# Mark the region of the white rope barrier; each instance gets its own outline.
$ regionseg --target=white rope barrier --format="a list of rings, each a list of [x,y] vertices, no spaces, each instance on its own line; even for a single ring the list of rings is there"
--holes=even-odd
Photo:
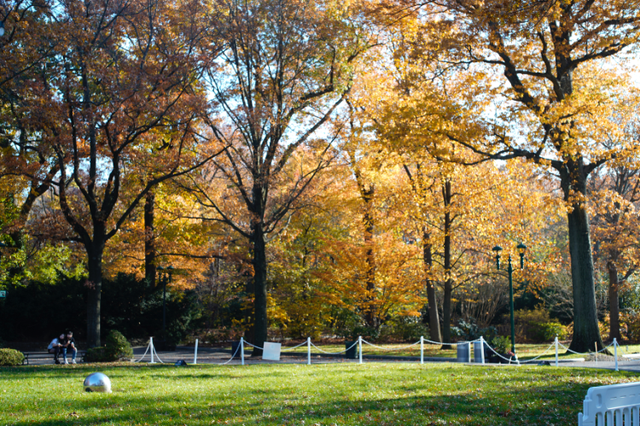
[[[236,348],[235,353],[234,351],[230,359],[223,363],[216,364],[219,365],[226,365],[232,361],[235,357],[239,350],[241,346],[239,343],[238,346]]]
[[[524,360],[519,360],[517,355],[508,358],[498,352],[482,338],[454,343],[435,342],[421,337],[420,340],[414,343],[400,346],[382,346],[374,344],[360,337],[344,350],[336,352],[329,352],[319,347],[312,342],[310,336],[306,341],[294,346],[283,349],[280,352],[291,351],[306,345],[307,347],[307,364],[311,365],[311,348],[313,347],[323,354],[330,355],[339,355],[344,354],[358,346],[358,354],[359,363],[363,363],[363,343],[379,350],[392,352],[406,350],[414,347],[420,344],[420,363],[424,364],[424,344],[447,345],[453,345],[468,344],[476,342],[481,342],[482,352],[481,361],[477,361],[484,364],[484,348],[486,347],[499,358],[509,363],[525,364],[535,362],[548,355],[555,348],[555,365],[558,366],[558,351],[559,347],[563,348],[569,353],[577,355],[581,355],[590,354],[595,352],[579,353],[570,349],[558,341],[557,337],[542,353],[530,359]],[[245,366],[244,351],[244,344],[248,345],[259,350],[264,350],[264,348],[248,342],[241,337],[240,341],[230,359],[225,362],[216,364],[217,365],[228,365],[240,352],[241,364]],[[140,362],[149,354],[151,358],[150,363],[160,362],[161,364],[165,362],[159,357],[153,342],[153,337],[151,337],[143,355],[138,359],[134,359],[134,362]],[[613,346],[615,358],[615,368],[618,372],[618,352],[619,346],[615,338],[611,344],[597,351],[595,354],[603,352]],[[193,363],[197,365],[198,345],[198,340],[196,339],[194,351],[194,359]],[[474,352],[479,349],[474,344]]]
[[[350,347],[345,349],[344,351],[336,352],[328,352],[323,350],[311,342],[311,346],[315,347],[317,349],[321,352],[325,354],[332,355],[337,355],[345,353],[349,350],[356,346],[360,342],[356,341],[350,346]]]
[[[245,340],[244,343],[245,343],[250,346],[260,350],[264,350],[264,348],[254,345],[250,343]]]
[[[436,345],[457,345],[463,343],[472,343],[478,341],[480,341],[481,338],[476,339],[467,341],[463,341],[452,343],[438,342],[427,339],[423,339],[424,344],[425,343],[428,343]]]
[[[304,342],[298,345],[292,347],[288,347],[284,349],[281,349],[281,352],[283,352],[295,349],[302,346],[307,345],[307,341]]]
[[[159,362],[164,364],[164,363],[160,358],[158,355],[154,345],[151,342],[151,347],[152,353],[154,353],[156,358],[157,358]],[[152,359],[153,361],[153,358]]]
[[[195,342],[194,355],[194,359],[193,364],[196,365],[197,365],[197,361],[198,343],[198,339],[196,339]]]
[[[560,343],[558,344],[561,346],[569,352],[578,355],[588,355],[593,353],[595,352],[590,352],[582,353],[574,351],[565,346],[564,344]],[[613,345],[613,343],[596,352],[594,353],[599,353],[603,352]]]
[[[555,346],[555,342],[551,344],[550,345],[543,353],[539,355],[534,358],[526,360],[520,361],[518,362],[523,363],[528,363],[533,362],[546,355],[548,351],[554,347]]]
[[[148,344],[144,353],[140,359],[138,360],[134,360],[134,362],[139,362],[145,357],[148,352],[149,348],[149,344]]]
[[[362,342],[368,344],[368,345],[381,350],[388,351],[397,351],[410,348],[420,344],[422,342],[418,341],[416,343],[401,347],[393,348],[394,347],[388,348],[384,347],[373,344],[363,339]]]
[[[494,350],[491,346],[487,344],[486,346],[496,355],[501,358],[510,363],[511,363],[511,358],[507,358],[503,356]]]

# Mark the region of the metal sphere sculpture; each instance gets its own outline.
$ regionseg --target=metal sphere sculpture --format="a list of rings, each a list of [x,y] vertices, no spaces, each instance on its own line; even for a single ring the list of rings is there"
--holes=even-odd
[[[98,372],[93,373],[86,377],[83,384],[85,391],[90,392],[98,392],[111,393],[111,383],[109,378],[105,374]]]

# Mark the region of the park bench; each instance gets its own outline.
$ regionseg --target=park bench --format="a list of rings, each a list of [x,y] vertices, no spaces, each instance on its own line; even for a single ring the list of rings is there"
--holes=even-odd
[[[640,426],[640,382],[636,383],[628,383],[595,387],[589,388],[583,404],[583,412],[578,414],[578,426],[609,426],[617,425]]]
[[[24,356],[23,365],[30,365],[32,361],[41,360],[50,360],[53,364],[54,355],[46,351],[32,351],[30,352],[23,352]],[[85,361],[86,351],[82,350],[78,350],[76,358],[80,359],[84,362]],[[62,363],[62,355],[60,354],[59,358],[60,358]],[[70,355],[68,355],[68,359],[71,359]]]

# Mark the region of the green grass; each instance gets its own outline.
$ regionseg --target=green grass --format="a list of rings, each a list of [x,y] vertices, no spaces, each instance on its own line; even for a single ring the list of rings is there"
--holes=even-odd
[[[588,387],[637,380],[636,373],[545,367],[497,367],[442,364],[369,363],[365,364],[216,366],[208,365],[181,367],[154,365],[94,365],[0,368],[0,424],[5,425],[198,425],[220,424],[245,425],[574,425]],[[83,378],[95,371],[102,371],[112,379],[112,394],[86,393],[82,389]]]

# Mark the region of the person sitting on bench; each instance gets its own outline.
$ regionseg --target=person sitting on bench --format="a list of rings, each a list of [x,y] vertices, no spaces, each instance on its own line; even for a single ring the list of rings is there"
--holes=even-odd
[[[60,362],[58,358],[61,351],[62,346],[61,341],[65,338],[64,334],[61,334],[60,336],[53,339],[50,343],[47,348],[48,352],[54,354],[54,360],[55,364],[60,364]]]
[[[75,341],[73,337],[73,332],[68,330],[64,338],[61,342],[62,352],[63,354],[64,364],[68,364],[67,357],[67,353],[69,349],[72,354],[72,364],[76,364],[77,349],[75,346]]]

